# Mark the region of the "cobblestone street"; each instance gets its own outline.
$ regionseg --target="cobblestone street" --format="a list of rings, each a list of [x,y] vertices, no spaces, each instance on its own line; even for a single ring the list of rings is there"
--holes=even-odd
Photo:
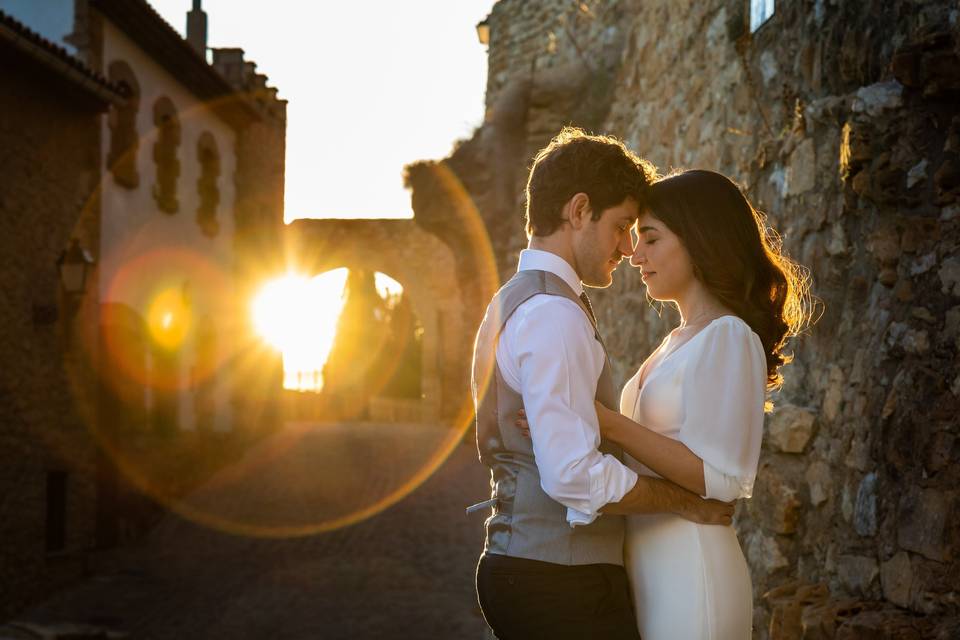
[[[421,486],[388,509],[349,527],[290,538],[225,533],[171,514],[138,546],[100,557],[93,578],[17,618],[42,623],[86,623],[126,632],[135,640],[357,638],[484,638],[486,627],[474,601],[473,572],[482,543],[482,515],[464,516],[464,506],[486,498],[487,480],[469,440],[457,444],[444,464]],[[226,470],[189,500],[193,509],[275,532],[282,526],[311,526],[338,518],[376,502],[421,469],[446,433],[438,429],[407,425],[310,425],[296,425],[263,443],[234,468]]]

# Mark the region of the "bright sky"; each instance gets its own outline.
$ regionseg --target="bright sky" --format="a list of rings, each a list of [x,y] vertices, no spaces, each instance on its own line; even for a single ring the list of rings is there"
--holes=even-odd
[[[477,40],[475,25],[486,17],[496,0],[367,0],[363,2],[304,2],[300,0],[273,0],[269,3],[205,0],[202,5],[208,16],[208,47],[240,46],[288,102],[288,114],[285,203],[287,221],[302,217],[411,217],[410,198],[402,183],[402,166],[420,159],[439,159],[448,155],[455,140],[468,137],[482,121],[486,71],[486,49]],[[149,0],[161,15],[183,35],[191,0]]]

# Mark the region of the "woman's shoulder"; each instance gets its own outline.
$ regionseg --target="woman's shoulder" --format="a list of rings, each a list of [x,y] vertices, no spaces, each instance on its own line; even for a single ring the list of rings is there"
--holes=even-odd
[[[766,359],[762,343],[759,337],[744,320],[734,315],[727,315],[715,319],[696,336],[699,344],[688,353],[684,363],[687,379],[697,385],[698,390],[707,379],[712,384],[728,385],[733,381],[745,380],[751,377],[746,375],[745,371],[763,372],[766,367]]]
[[[762,341],[757,333],[752,329],[748,323],[738,316],[730,314],[718,317],[702,330],[703,334],[701,342],[701,356],[706,357],[704,353],[727,359],[733,351],[743,350],[762,361],[765,359]]]
[[[705,332],[709,331],[717,336],[727,337],[731,339],[740,340],[755,338],[759,340],[759,337],[749,324],[739,316],[732,314],[716,317],[704,330]]]

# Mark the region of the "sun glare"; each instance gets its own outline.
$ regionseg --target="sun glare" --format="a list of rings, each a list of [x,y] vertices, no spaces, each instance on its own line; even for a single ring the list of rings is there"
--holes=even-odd
[[[329,271],[313,278],[309,278],[292,274],[266,284],[254,300],[252,309],[255,326],[260,335],[283,354],[284,389],[319,392],[323,386],[322,370],[333,344],[338,320],[343,304],[343,291],[347,276],[347,269],[342,268]]]

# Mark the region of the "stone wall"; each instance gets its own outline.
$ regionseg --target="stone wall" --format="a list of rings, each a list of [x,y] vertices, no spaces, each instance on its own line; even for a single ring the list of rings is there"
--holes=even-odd
[[[98,111],[103,109],[54,73],[0,47],[0,62],[4,69],[4,89],[0,94],[0,212],[5,226],[0,238],[0,363],[0,515],[0,620],[59,585],[77,578],[83,570],[84,552],[94,547],[96,523],[96,456],[92,438],[75,407],[68,369],[85,312],[62,297],[56,260],[71,238],[78,237],[86,248],[96,250],[96,208],[89,203],[98,181]],[[66,540],[61,550],[46,552],[47,472],[66,472]],[[96,287],[89,287],[83,303],[88,308],[96,308]]]
[[[752,36],[746,26],[749,1],[665,2],[618,1],[577,3],[500,0],[490,16],[490,73],[485,124],[447,160],[465,184],[487,225],[503,278],[513,271],[517,249],[525,244],[521,224],[523,179],[533,152],[562,124],[571,123],[617,135],[663,170],[678,168],[715,168],[735,178],[782,235],[786,253],[809,268],[823,317],[792,344],[796,360],[784,369],[785,388],[774,396],[754,498],[738,505],[736,525],[753,574],[757,638],[955,637],[960,569],[960,476],[960,400],[960,230],[960,27],[954,2],[893,0],[778,2],[775,15]],[[616,272],[614,286],[593,296],[620,381],[625,380],[677,319],[674,311],[649,305],[637,274],[625,264]],[[597,105],[580,112],[585,87],[599,87]],[[602,61],[583,75],[569,71],[577,62]],[[553,68],[566,68],[550,84],[536,79]]]

